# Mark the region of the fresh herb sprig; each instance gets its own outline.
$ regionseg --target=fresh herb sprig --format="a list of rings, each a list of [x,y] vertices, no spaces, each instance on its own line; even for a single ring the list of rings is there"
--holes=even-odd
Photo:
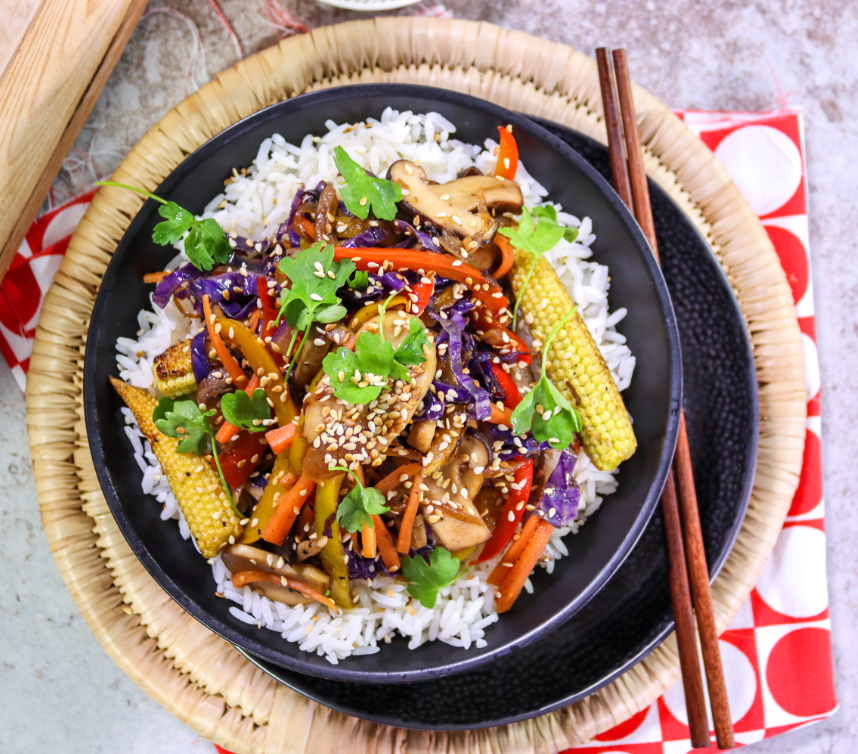
[[[258,387],[250,397],[242,389],[225,395],[221,400],[221,410],[226,421],[238,428],[253,432],[262,432],[267,430],[268,421],[270,417],[270,407],[267,401],[265,391]]]
[[[402,188],[395,182],[371,176],[351,158],[342,146],[336,146],[334,154],[334,162],[339,172],[346,181],[344,185],[338,186],[347,209],[354,215],[362,219],[367,219],[370,207],[377,218],[385,220],[394,220],[397,210],[396,204],[402,200]]]
[[[336,466],[329,469],[351,474],[355,481],[355,485],[338,504],[336,515],[336,520],[340,527],[351,533],[361,531],[365,527],[374,528],[372,516],[388,512],[389,508],[385,503],[384,495],[378,490],[372,487],[365,487],[355,472],[345,467]]]
[[[546,367],[548,348],[559,330],[575,312],[574,307],[555,327],[544,345],[542,352],[542,367],[540,380],[534,388],[523,396],[521,401],[511,414],[512,428],[516,434],[523,435],[532,430],[534,438],[540,442],[548,442],[551,447],[557,450],[565,449],[572,443],[575,434],[582,429],[582,421],[580,415],[560,392],[546,374]]]
[[[420,555],[402,558],[402,573],[410,582],[407,586],[408,593],[428,609],[434,608],[440,590],[456,581],[461,574],[462,563],[443,547],[437,547],[430,553],[428,562]]]
[[[112,181],[98,181],[95,186],[109,186],[127,189],[152,199],[161,204],[158,211],[165,220],[154,227],[152,240],[161,245],[174,245],[187,233],[184,242],[184,250],[189,261],[200,270],[208,271],[218,264],[226,264],[232,256],[233,251],[221,226],[212,218],[197,220],[194,215],[173,201],[168,201],[154,194],[136,187]]]
[[[567,228],[558,224],[556,210],[550,205],[536,207],[532,213],[524,206],[518,229],[506,227],[500,228],[497,232],[509,238],[512,245],[532,254],[533,261],[520,291],[514,308],[512,329],[515,330],[520,300],[531,279],[538,260],[544,253],[553,249],[562,238],[573,242],[579,233],[576,228]]]
[[[214,410],[203,412],[192,399],[176,400],[166,397],[161,397],[152,414],[152,419],[159,431],[168,436],[180,439],[177,448],[177,452],[203,455],[207,452],[210,439],[213,456],[222,486],[233,509],[239,519],[245,518],[234,502],[231,491],[224,477],[218,456],[214,433],[208,419],[215,414]]]
[[[348,313],[336,291],[346,284],[349,277],[355,269],[355,264],[350,258],[335,262],[333,245],[324,246],[320,241],[293,257],[284,257],[279,264],[279,270],[291,281],[291,287],[283,290],[279,301],[280,309],[276,322],[284,317],[293,330],[293,335],[286,353],[291,353],[298,334],[303,333],[302,342],[293,357],[286,376],[291,373],[307,341],[311,326],[315,323],[327,324],[339,321]]]
[[[380,395],[390,377],[411,383],[408,367],[425,362],[424,346],[428,341],[425,328],[416,318],[411,319],[409,333],[397,349],[384,338],[384,315],[388,303],[395,293],[379,307],[379,334],[364,331],[358,337],[354,352],[342,346],[334,353],[327,354],[323,362],[323,369],[330,379],[336,397],[350,403],[361,404],[369,403]]]

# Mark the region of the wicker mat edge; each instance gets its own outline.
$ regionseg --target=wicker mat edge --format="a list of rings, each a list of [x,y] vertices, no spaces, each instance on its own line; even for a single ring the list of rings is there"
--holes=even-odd
[[[269,678],[173,603],[136,560],[109,512],[96,480],[81,418],[82,353],[95,294],[111,254],[141,203],[129,193],[106,189],[97,194],[80,225],[45,303],[30,365],[27,416],[41,515],[55,561],[85,620],[111,657],[151,696],[202,735],[240,754],[343,750],[365,752],[552,752],[587,740],[644,708],[679,678],[674,637],[614,683],[574,705],[537,719],[497,729],[450,734],[399,730],[359,721],[315,704]],[[171,110],[131,151],[114,178],[152,190],[185,156],[225,127],[267,105],[309,90],[357,82],[404,81],[455,89],[564,124],[605,142],[595,62],[570,48],[485,23],[446,20],[381,18],[326,27],[280,43],[238,63]],[[772,549],[797,486],[802,458],[806,409],[801,342],[789,287],[764,229],[716,159],[672,112],[641,88],[634,92],[650,175],[666,189],[707,237],[730,278],[750,330],[760,387],[761,416],[759,458],[750,507],[737,542],[713,588],[719,631],[724,629],[748,595]]]

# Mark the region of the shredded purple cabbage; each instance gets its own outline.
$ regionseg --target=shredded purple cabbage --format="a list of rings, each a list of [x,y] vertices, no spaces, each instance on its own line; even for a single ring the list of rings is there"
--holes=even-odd
[[[372,581],[379,575],[391,576],[380,558],[374,560],[365,558],[361,556],[353,551],[347,551],[348,562],[347,566],[350,579],[366,579]]]
[[[202,303],[203,296],[208,295],[211,303],[218,303],[226,316],[235,319],[245,319],[256,306],[258,296],[257,281],[261,276],[254,272],[249,272],[245,275],[238,272],[231,272],[191,281],[188,286],[188,290],[197,300],[196,306],[198,313],[202,311]],[[228,290],[228,298],[222,295]]]
[[[493,353],[478,350],[474,352],[468,363],[470,374],[474,376],[491,395],[494,400],[505,400],[506,396],[505,392],[495,376],[492,366]]]
[[[418,240],[422,245],[426,249],[433,252],[440,252],[440,246],[433,241],[434,237],[422,229],[418,229],[413,225],[406,221],[397,219],[393,221],[395,226],[400,231],[410,233],[412,237]]]
[[[353,248],[374,247],[380,244],[388,242],[396,238],[395,234],[388,227],[383,225],[374,227],[370,227],[344,242],[342,246],[346,248]]]
[[[487,437],[493,444],[499,442],[504,443],[495,451],[501,460],[509,460],[515,457],[533,458],[539,455],[539,453],[550,448],[548,442],[540,443],[530,434],[524,438],[518,436],[510,429],[502,430],[499,425],[486,422],[481,426]]]
[[[209,364],[205,346],[207,334],[207,330],[203,329],[193,337],[191,345],[191,356],[192,366],[195,378],[198,383],[202,382],[208,374],[209,368]]]
[[[435,341],[441,346],[445,341],[448,345],[447,352],[449,366],[459,385],[445,387],[445,402],[458,402],[462,395],[459,388],[466,390],[468,394],[467,404],[469,416],[477,420],[487,420],[491,415],[491,397],[473,376],[464,373],[463,359],[466,352],[473,352],[473,338],[466,330],[467,325],[462,310],[469,311],[467,307],[473,303],[463,299],[444,312],[438,314],[431,302],[427,310],[429,316],[439,323],[444,330]],[[449,389],[454,387],[457,400],[449,401]]]
[[[400,292],[407,286],[416,284],[421,277],[418,273],[411,271],[387,272],[382,275],[369,274],[369,282],[367,288],[363,290],[355,290],[348,288],[344,288],[339,291],[339,295],[346,300],[354,303],[365,304],[386,299],[391,293]]]
[[[191,264],[187,263],[164,277],[157,285],[152,297],[154,303],[162,309],[166,307],[172,297],[183,284],[197,279],[206,273]]]
[[[557,528],[565,526],[572,522],[577,515],[580,496],[580,487],[572,476],[578,456],[570,448],[563,449],[558,463],[545,485],[542,498],[536,506],[533,512]]]
[[[427,391],[420,411],[418,415],[421,420],[430,421],[437,421],[442,418],[444,411],[444,403],[431,391]]]

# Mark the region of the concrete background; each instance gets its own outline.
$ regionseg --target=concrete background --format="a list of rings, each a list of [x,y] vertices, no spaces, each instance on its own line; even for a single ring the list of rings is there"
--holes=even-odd
[[[450,0],[447,6],[458,18],[482,19],[572,45],[589,54],[600,44],[628,48],[633,77],[666,103],[677,108],[752,110],[769,108],[778,97],[772,70],[792,103],[805,108],[811,220],[810,231],[824,400],[822,415],[827,516],[830,605],[840,712],[822,724],[754,745],[757,752],[837,753],[855,751],[858,744],[858,656],[854,639],[858,615],[853,537],[858,533],[858,516],[853,508],[856,405],[858,374],[858,275],[854,261],[858,187],[853,162],[858,111],[858,6],[848,0],[695,2],[688,0],[585,2],[581,0]],[[0,531],[0,567],[8,584],[0,593],[0,704],[5,752],[210,754],[214,748],[148,698],[105,654],[80,617],[56,570],[40,526],[25,429],[24,400],[4,363],[0,365],[0,415],[6,418],[0,438],[0,489],[5,491]],[[116,68],[54,189],[56,201],[77,193],[100,173],[109,173],[150,126],[196,86],[186,75],[194,47],[192,27],[198,28],[202,43],[194,69],[198,85],[237,59],[235,51],[207,0],[172,0],[182,17],[160,10],[168,4],[153,1]],[[247,54],[277,41],[276,29],[266,23],[252,0],[221,0]],[[282,5],[315,26],[361,17],[307,0],[282,0]]]

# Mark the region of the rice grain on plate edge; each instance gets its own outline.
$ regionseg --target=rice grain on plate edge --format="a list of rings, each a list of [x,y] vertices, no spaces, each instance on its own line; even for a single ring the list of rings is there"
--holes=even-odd
[[[487,140],[484,147],[464,144],[450,137],[456,127],[438,114],[419,115],[387,109],[379,121],[371,120],[358,127],[330,122],[325,137],[307,135],[300,146],[290,145],[277,134],[263,141],[252,167],[233,173],[234,179],[207,206],[202,217],[212,217],[225,229],[257,241],[273,235],[286,218],[298,187],[336,179],[338,172],[333,159],[334,146],[343,146],[365,169],[382,176],[393,162],[403,159],[419,162],[431,181],[446,183],[471,166],[489,174],[495,170],[497,142]],[[456,647],[486,646],[485,629],[497,619],[494,589],[486,580],[500,556],[475,567],[453,584],[442,589],[434,608],[426,608],[409,595],[404,584],[386,576],[377,576],[372,583],[354,578],[351,585],[357,596],[355,608],[335,616],[318,602],[293,607],[264,598],[247,586],[235,589],[220,556],[211,561],[217,592],[235,603],[229,611],[236,620],[275,631],[304,650],[324,656],[333,664],[348,656],[374,653],[397,634],[407,637],[410,649],[436,639]],[[636,361],[615,327],[627,313],[624,309],[608,312],[609,274],[606,266],[587,261],[595,237],[590,220],[558,211],[558,223],[580,230],[573,243],[562,240],[545,255],[572,296],[620,391],[629,386]],[[171,299],[166,308],[140,311],[137,339],[119,338],[117,362],[122,380],[154,391],[153,360],[170,346],[196,334],[199,322],[182,316]],[[556,560],[569,553],[562,538],[576,531],[617,487],[613,472],[599,471],[582,452],[573,473],[582,490],[578,516],[569,526],[553,531],[542,564],[551,573]],[[183,537],[191,535],[159,464],[128,409],[124,409],[126,431],[143,474],[142,489],[163,504],[162,519],[177,518]],[[516,177],[528,208],[545,201],[547,192],[519,165]],[[169,268],[185,260],[180,253]],[[532,591],[529,579],[524,588]]]

